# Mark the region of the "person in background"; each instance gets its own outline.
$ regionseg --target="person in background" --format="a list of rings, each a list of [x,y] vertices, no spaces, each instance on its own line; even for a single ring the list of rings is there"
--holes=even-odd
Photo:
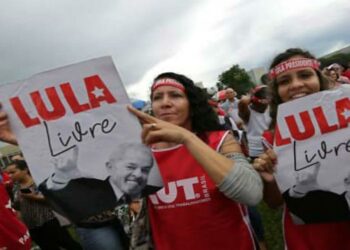
[[[263,132],[268,129],[271,119],[270,119],[268,106],[270,98],[268,93],[268,89],[266,85],[259,85],[252,90],[251,95],[242,96],[238,104],[238,113],[245,125],[247,138],[248,142],[248,155],[252,161],[257,157],[264,152],[264,150],[261,138]],[[262,222],[261,216],[259,212],[255,206],[248,206],[249,216],[254,230],[258,238],[260,247],[262,249],[267,249],[266,243],[264,237],[264,228]]]
[[[272,97],[270,105],[270,113],[272,120],[269,130],[264,132],[264,137],[267,141],[265,145],[273,145],[274,132],[276,121],[278,104],[284,103],[324,90],[328,89],[328,81],[322,74],[319,69],[319,64],[314,56],[307,51],[297,48],[291,48],[277,55],[272,62],[270,68],[271,85],[270,86]],[[350,221],[300,225],[295,225],[287,208],[284,206],[283,225],[284,239],[287,249],[291,250],[310,249],[326,250],[331,249],[350,249]],[[277,157],[272,148],[267,148],[265,152],[254,160],[253,166],[259,171],[264,183],[264,199],[270,207],[277,207],[285,203],[279,190],[273,174]],[[280,69],[282,64],[292,62],[296,65],[308,65],[310,66],[290,68],[277,73],[276,68]]]
[[[269,83],[269,78],[268,73],[263,74],[260,78],[260,80],[262,85],[266,85],[266,87]]]
[[[232,118],[238,127],[239,128],[241,129],[243,124],[242,125],[242,121],[238,115],[238,106],[239,100],[236,98],[237,94],[232,88],[227,88],[226,91],[226,101],[221,104],[221,107],[226,113],[228,115]]]
[[[0,174],[0,249],[13,250],[21,249],[22,250],[31,250],[31,239],[27,227],[18,219],[14,209],[12,207],[11,201],[9,197],[5,186],[4,181],[2,174]],[[2,172],[0,168],[0,173]]]
[[[329,82],[329,89],[331,89],[339,87],[341,84],[342,83],[338,82],[339,75],[338,74],[336,71],[337,70],[325,68],[322,71],[323,74],[328,78]]]
[[[149,217],[147,213],[147,198],[144,198],[131,203],[129,209],[129,219],[130,223],[128,225],[130,229],[130,250],[149,250],[154,249],[150,227]]]
[[[219,106],[218,102],[217,102],[212,99],[211,99],[209,100],[208,101],[209,105],[213,108],[218,117],[220,125],[222,125],[223,129],[227,130],[231,130],[235,138],[240,144],[243,153],[246,155],[247,151],[247,144],[245,139],[244,141],[244,131],[240,130],[237,126],[233,119],[224,112]]]
[[[237,126],[232,118],[225,113],[219,106],[218,102],[215,101],[211,99],[209,100],[208,101],[209,105],[211,106],[217,115],[218,116],[219,122],[224,128],[228,130],[232,130],[236,131],[238,130]]]
[[[350,84],[350,79],[348,77],[344,76],[343,75],[344,70],[343,66],[337,63],[333,63],[326,68],[329,70],[335,70],[337,74],[337,79],[336,81],[341,84]]]
[[[3,185],[4,185],[11,200],[13,200],[13,193],[12,191],[14,187],[13,184],[13,182],[10,177],[6,170],[7,169],[3,170],[0,168],[0,174],[2,179]]]
[[[129,111],[137,117],[143,125],[142,141],[146,144],[151,146],[163,179],[165,187],[149,197],[148,202],[149,215],[155,249],[167,250],[198,249],[255,249],[255,244],[247,217],[245,205],[254,205],[259,202],[262,194],[262,186],[261,179],[248,162],[242,152],[239,144],[230,132],[222,130],[215,113],[208,103],[207,94],[201,89],[195,86],[192,80],[182,75],[170,72],[161,74],[155,78],[151,88],[151,101],[155,118],[128,106]]]
[[[253,160],[257,157],[264,152],[264,150],[261,138],[263,132],[268,129],[271,121],[269,114],[268,104],[270,99],[267,86],[263,85],[259,85],[254,88],[251,95],[244,96],[243,95],[238,104],[238,114],[244,123],[245,124],[248,142],[249,157]]]
[[[32,238],[42,250],[49,250],[60,249],[60,245],[66,249],[77,250],[82,249],[79,243],[73,240],[66,229],[61,227],[58,221],[52,212],[50,207],[46,203],[45,198],[38,191],[29,172],[26,162],[18,160],[6,168],[12,181],[19,185],[19,189],[15,192],[14,197],[16,206],[21,218],[28,227]]]

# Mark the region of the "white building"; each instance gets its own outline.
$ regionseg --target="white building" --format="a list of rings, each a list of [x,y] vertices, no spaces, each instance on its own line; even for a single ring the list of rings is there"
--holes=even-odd
[[[267,73],[265,69],[266,68],[260,67],[259,68],[255,68],[248,71],[247,72],[252,82],[256,85],[262,84],[261,83],[260,79],[262,75],[265,75],[263,74]]]

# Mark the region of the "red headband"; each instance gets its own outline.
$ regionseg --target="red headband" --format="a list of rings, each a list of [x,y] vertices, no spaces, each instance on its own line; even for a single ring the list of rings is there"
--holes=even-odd
[[[152,92],[156,90],[158,87],[165,86],[170,86],[175,87],[179,89],[184,92],[185,92],[185,88],[182,84],[175,80],[170,78],[163,78],[154,82],[154,83],[151,88]]]
[[[257,92],[264,88],[268,88],[267,87],[266,85],[259,85],[255,87],[251,92],[251,102],[258,104],[269,104],[270,100],[270,98],[268,97],[264,98],[260,98],[254,95],[257,93]]]
[[[310,67],[314,69],[319,69],[320,64],[316,59],[304,58],[299,58],[297,59],[291,59],[283,62],[279,64],[270,70],[269,74],[269,78],[272,79],[276,78],[278,75],[288,70],[302,68],[306,67]]]

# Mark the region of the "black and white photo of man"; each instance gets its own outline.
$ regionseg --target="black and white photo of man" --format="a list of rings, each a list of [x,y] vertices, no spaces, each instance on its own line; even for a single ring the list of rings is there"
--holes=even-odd
[[[120,204],[125,203],[149,193],[156,191],[160,188],[152,185],[148,186],[150,172],[155,166],[150,149],[145,145],[138,143],[126,143],[117,147],[110,153],[105,165],[107,176],[104,180],[82,176],[77,166],[78,148],[74,149],[72,158],[66,160],[64,165],[55,167],[54,173],[42,183],[39,186],[42,193],[48,198],[55,210],[66,216],[74,222],[76,222],[112,208]]]
[[[150,153],[148,148],[144,146],[139,146],[136,144],[129,144],[117,151],[112,152],[106,164],[107,170],[110,176],[109,181],[117,197],[121,197],[126,196],[131,199],[139,198],[139,197],[146,185],[148,176],[153,165],[153,159]]]

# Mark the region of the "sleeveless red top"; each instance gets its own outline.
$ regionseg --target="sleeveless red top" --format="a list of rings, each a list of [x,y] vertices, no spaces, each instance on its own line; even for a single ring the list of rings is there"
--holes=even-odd
[[[189,152],[184,145],[179,145],[173,148],[162,150],[154,150],[153,152],[157,161],[164,183],[164,188],[149,197],[149,212],[153,238],[156,249],[166,250],[169,249],[182,250],[189,249],[193,250],[218,249],[222,250],[231,249],[255,249],[252,234],[249,229],[245,207],[229,199],[222,194],[211,179]],[[208,133],[208,145],[215,150],[219,148],[227,132],[223,131],[217,131]]]
[[[315,249],[319,250],[340,249],[350,249],[350,221],[331,223],[307,224],[302,225],[298,225],[294,224],[286,206],[284,207],[283,222],[283,229],[286,248],[289,250],[306,250]],[[271,145],[273,145],[273,141],[274,135],[269,131],[265,131],[263,135],[263,140],[265,140]]]

